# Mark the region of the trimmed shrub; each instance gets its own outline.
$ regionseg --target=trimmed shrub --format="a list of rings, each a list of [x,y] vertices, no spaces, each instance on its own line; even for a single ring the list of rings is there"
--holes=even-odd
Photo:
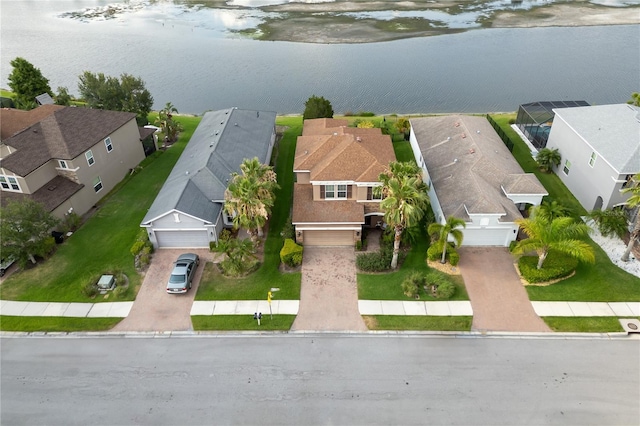
[[[90,281],[87,282],[83,285],[82,290],[83,294],[88,297],[91,298],[96,297],[99,292],[94,279],[93,280],[93,276]]]
[[[451,248],[451,250],[448,250],[447,256],[450,264],[453,266],[457,266],[459,262],[460,258],[459,254],[455,248]]]
[[[440,283],[434,287],[433,296],[439,299],[449,299],[455,294],[456,290],[456,286],[449,281],[444,280]]]
[[[442,251],[440,247],[439,248],[437,244],[432,244],[427,250],[427,258],[429,261],[433,261],[440,260],[441,258]]]
[[[297,267],[302,263],[302,259],[303,247],[295,243],[294,239],[287,238],[284,243],[284,245],[280,252],[280,257],[282,262],[287,265],[291,267]]]
[[[375,114],[374,112],[366,111],[361,111],[356,115],[363,117],[371,117],[375,116]]]
[[[392,250],[385,249],[381,248],[379,252],[359,254],[356,258],[356,265],[359,270],[366,272],[383,272],[389,270],[392,257]]]
[[[578,264],[577,259],[553,250],[549,252],[541,270],[537,270],[538,256],[523,256],[517,261],[521,276],[530,283],[537,283],[549,281],[569,276],[576,268]]]
[[[442,257],[442,245],[436,242],[429,247],[427,251],[427,259],[430,261],[441,261]],[[448,261],[452,266],[456,266],[459,262],[459,254],[455,248],[448,244],[447,249],[447,254],[444,261]]]
[[[418,296],[420,288],[424,286],[426,282],[426,277],[422,274],[418,272],[415,272],[410,275],[403,281],[401,285],[404,293],[408,297],[415,298]]]
[[[131,248],[130,251],[133,256],[137,256],[142,250],[145,246],[145,242],[143,241],[136,241]]]
[[[355,250],[360,251],[362,251],[363,245],[362,241],[361,240],[357,240],[355,244]]]

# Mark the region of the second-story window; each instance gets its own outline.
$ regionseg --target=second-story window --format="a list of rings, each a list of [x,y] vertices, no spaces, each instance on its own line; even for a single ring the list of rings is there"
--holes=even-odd
[[[107,137],[104,141],[107,152],[111,152],[113,149],[112,143],[110,137]]]
[[[343,185],[325,185],[321,186],[321,199],[345,199],[349,198],[351,190],[351,185],[341,184]]]
[[[92,166],[95,162],[91,149],[85,153],[85,155],[86,159],[89,166]]]
[[[69,168],[67,162],[64,160],[58,160],[59,166],[59,168],[66,169],[68,169]]]
[[[382,191],[376,191],[374,187],[368,187],[367,190],[367,200],[382,200]]]
[[[8,176],[0,175],[0,187],[4,190],[16,192],[22,192],[20,188],[19,184],[16,178],[11,176]]]

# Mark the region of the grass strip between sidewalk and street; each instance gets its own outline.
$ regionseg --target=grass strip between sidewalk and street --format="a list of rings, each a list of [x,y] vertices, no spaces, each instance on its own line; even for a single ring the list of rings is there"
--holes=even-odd
[[[273,315],[273,320],[268,313],[262,312],[261,325],[258,325],[257,320],[253,318],[253,315],[207,315],[205,316],[199,315],[191,317],[194,330],[201,331],[211,330],[230,331],[236,330],[249,331],[286,331],[290,329],[296,317],[295,315]]]
[[[424,331],[471,331],[472,316],[407,316],[378,315],[374,316],[362,316],[369,330],[401,330]]]
[[[10,332],[66,332],[89,331],[106,331],[110,329],[120,322],[123,318],[101,318],[69,317],[37,317],[5,316],[0,316],[0,330]]]
[[[571,332],[594,333],[621,332],[624,331],[617,317],[542,317],[546,324],[555,332]],[[640,319],[640,317],[636,317],[636,319]]]

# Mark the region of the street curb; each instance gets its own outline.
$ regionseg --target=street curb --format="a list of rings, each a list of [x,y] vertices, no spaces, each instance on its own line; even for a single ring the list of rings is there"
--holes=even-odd
[[[26,337],[41,338],[147,338],[155,339],[182,338],[215,338],[252,337],[278,337],[289,336],[294,338],[336,336],[351,337],[394,337],[417,338],[454,338],[458,339],[479,338],[532,339],[549,340],[592,340],[596,339],[617,340],[640,340],[640,334],[628,334],[624,332],[600,333],[545,333],[523,332],[481,332],[473,331],[469,332],[457,331],[373,331],[363,332],[341,331],[226,331],[188,331],[140,332],[11,332],[1,331],[0,338],[22,338]]]

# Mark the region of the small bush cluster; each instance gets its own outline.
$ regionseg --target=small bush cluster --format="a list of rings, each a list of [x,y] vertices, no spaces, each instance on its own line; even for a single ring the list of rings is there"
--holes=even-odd
[[[92,279],[88,281],[83,285],[82,290],[83,294],[88,297],[91,298],[95,297],[99,292],[98,288],[96,284],[95,280]]]
[[[80,227],[82,220],[80,216],[73,211],[72,211],[65,214],[61,224],[64,233],[70,232],[74,232]]]
[[[260,266],[260,261],[257,259],[246,259],[244,264],[240,264],[229,259],[226,259],[219,263],[219,267],[223,275],[231,277],[239,277],[248,275],[256,271]]]
[[[448,278],[442,275],[435,273],[431,273],[426,276],[426,285],[430,290],[433,297],[440,299],[450,299],[455,293],[457,288]]]
[[[363,117],[372,117],[376,115],[374,112],[368,111],[361,111],[356,115]]]
[[[577,260],[560,252],[550,251],[543,265],[542,269],[537,270],[538,256],[523,256],[517,261],[521,276],[530,283],[537,283],[549,281],[569,276],[576,268],[578,264]]]
[[[293,224],[292,223],[292,218],[290,214],[282,229],[281,234],[282,238],[286,240],[287,239],[294,239],[295,237],[295,228]]]
[[[296,267],[301,265],[303,257],[303,247],[295,243],[294,239],[287,238],[284,243],[284,245],[280,252],[280,257],[282,262],[287,265],[291,267]]]
[[[427,251],[427,257],[429,261],[440,261],[442,257],[442,244],[432,244]],[[460,258],[459,254],[455,248],[450,245],[447,245],[447,253],[445,259],[447,261],[453,266],[457,266]]]
[[[424,287],[426,283],[426,277],[419,272],[415,272],[410,275],[403,281],[401,285],[404,293],[407,297],[416,298],[418,297],[420,289]]]
[[[393,249],[388,247],[382,246],[378,252],[359,254],[356,258],[356,265],[358,269],[364,272],[380,272],[389,271],[393,253]]]
[[[136,269],[140,271],[145,269],[150,263],[151,259],[151,254],[153,251],[153,247],[148,237],[147,233],[145,229],[140,229],[137,236],[135,241],[130,250],[131,253],[134,257],[134,264]]]

